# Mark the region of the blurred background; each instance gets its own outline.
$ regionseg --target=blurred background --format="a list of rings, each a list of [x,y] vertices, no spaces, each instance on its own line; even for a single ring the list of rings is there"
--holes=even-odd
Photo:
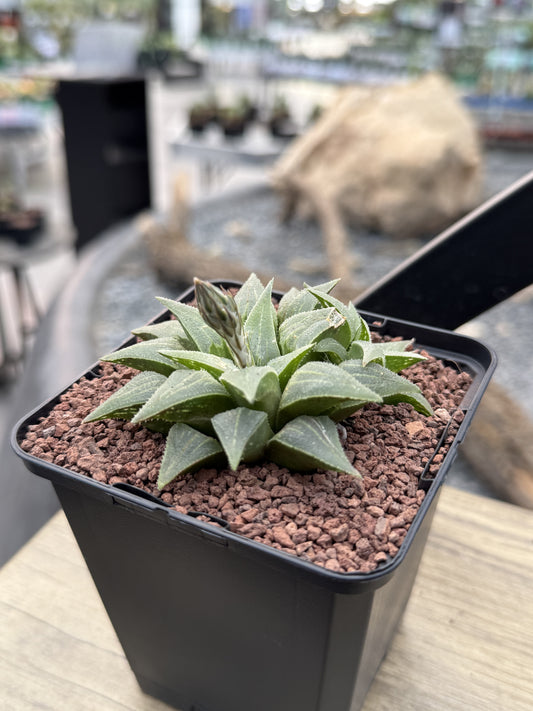
[[[359,294],[461,216],[531,171],[533,159],[533,1],[525,0],[0,0],[0,424],[6,440],[0,479],[0,565],[56,510],[55,495],[40,489],[11,461],[7,437],[15,418],[65,386],[101,354],[117,346],[130,330],[158,313],[153,294],[178,295],[194,276],[243,279],[252,269],[282,288],[341,275],[346,299]],[[533,416],[523,374],[528,369],[533,296],[530,289],[463,327],[466,333],[486,339],[500,354],[499,384]],[[514,486],[489,479],[479,463],[462,462],[456,483],[512,501]]]

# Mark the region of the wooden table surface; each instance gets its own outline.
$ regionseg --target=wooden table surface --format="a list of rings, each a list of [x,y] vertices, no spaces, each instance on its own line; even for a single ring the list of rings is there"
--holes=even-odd
[[[533,512],[444,487],[411,600],[396,637],[364,704],[364,711],[532,711],[533,704]],[[163,711],[169,707],[142,694],[125,659],[63,514],[57,514],[0,572],[0,709],[10,711],[45,709],[52,711]]]

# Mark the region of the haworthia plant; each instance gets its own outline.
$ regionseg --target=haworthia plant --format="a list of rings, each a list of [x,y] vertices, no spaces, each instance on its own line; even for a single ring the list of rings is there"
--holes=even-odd
[[[410,341],[372,343],[368,325],[351,304],[346,305],[329,294],[338,281],[286,292],[275,309],[272,300],[272,282],[265,287],[253,273],[235,295],[195,278],[197,308],[169,299],[159,299],[176,319],[133,331],[142,341],[105,356],[101,360],[128,365],[142,372],[93,411],[85,421],[113,418],[130,420],[167,434],[167,443],[157,483],[160,489],[182,474],[209,465],[228,465],[232,469],[265,457],[283,466],[301,471],[323,468],[360,476],[344,454],[336,424],[368,403],[409,403],[419,412],[429,416],[433,410],[417,386],[397,373],[425,357],[408,349]]]

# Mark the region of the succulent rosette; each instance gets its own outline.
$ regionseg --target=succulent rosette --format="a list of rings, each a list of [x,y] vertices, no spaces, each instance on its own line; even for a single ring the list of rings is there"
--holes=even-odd
[[[288,291],[275,307],[272,300],[272,281],[265,287],[253,273],[235,295],[195,278],[196,307],[166,298],[158,299],[176,318],[132,331],[141,341],[105,356],[101,360],[123,364],[141,371],[91,413],[85,420],[124,419],[167,434],[167,441],[157,482],[160,489],[180,475],[204,466],[228,466],[234,470],[241,464],[265,458],[294,470],[330,469],[358,476],[345,454],[339,437],[338,424],[368,403],[409,403],[420,413],[432,415],[431,407],[417,386],[397,373],[425,358],[408,348],[412,341],[372,342],[369,327],[351,303],[346,305],[330,294],[338,280]]]

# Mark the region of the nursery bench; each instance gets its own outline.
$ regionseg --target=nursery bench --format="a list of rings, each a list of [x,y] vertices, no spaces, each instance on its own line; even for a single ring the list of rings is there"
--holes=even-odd
[[[368,694],[363,711],[380,711],[391,708],[397,711],[481,711],[490,707],[503,711],[527,711],[533,698],[530,652],[533,645],[533,512],[444,486],[411,599],[392,646]],[[63,514],[58,513],[0,572],[0,705],[13,711],[26,711],[45,704],[48,708],[111,711],[125,710],[162,711],[170,707],[142,694],[131,672]]]

